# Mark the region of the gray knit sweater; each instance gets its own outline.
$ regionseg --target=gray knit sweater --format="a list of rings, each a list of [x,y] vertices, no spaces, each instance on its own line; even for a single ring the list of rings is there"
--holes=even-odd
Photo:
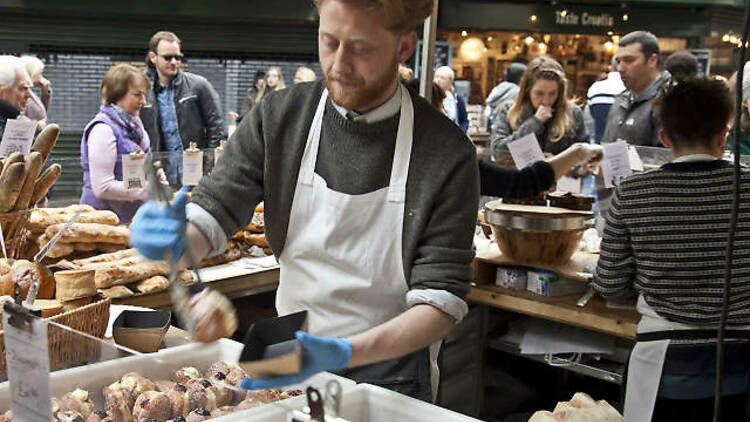
[[[383,230],[403,230],[403,250],[404,274],[411,289],[429,289],[446,290],[460,297],[467,293],[472,276],[472,240],[475,226],[479,186],[475,149],[466,136],[451,122],[420,97],[412,95],[414,106],[414,135],[407,186],[403,228],[384,226]],[[192,194],[192,201],[210,213],[229,237],[248,223],[257,203],[264,200],[266,236],[276,256],[282,254],[300,164],[313,116],[323,88],[322,82],[297,85],[271,94],[250,112],[237,129],[211,175],[203,178]],[[329,100],[324,117],[316,173],[325,179],[331,189],[350,194],[370,192],[388,185],[395,144],[398,116],[373,124],[351,122],[336,112]]]

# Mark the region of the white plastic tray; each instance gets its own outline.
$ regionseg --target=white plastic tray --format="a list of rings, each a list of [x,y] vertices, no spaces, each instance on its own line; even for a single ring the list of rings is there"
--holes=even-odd
[[[380,387],[368,384],[359,384],[355,387],[344,391],[341,404],[340,417],[352,422],[463,422],[480,421],[471,417],[418,400]],[[286,414],[281,408],[267,406],[251,409],[242,415],[243,422],[287,422]],[[217,419],[217,422],[230,421],[232,414],[225,418]],[[293,405],[298,405],[300,410],[304,405],[297,401]]]
[[[228,339],[223,339],[207,345],[194,343],[167,349],[156,353],[131,356],[58,371],[50,373],[51,394],[56,397],[60,397],[66,393],[80,388],[88,391],[96,409],[104,408],[102,389],[121,378],[127,372],[137,372],[153,380],[170,380],[176,370],[186,366],[194,366],[202,372],[215,361],[237,362],[242,349],[242,344]],[[303,390],[310,385],[322,391],[329,380],[334,379],[341,382],[343,392],[355,387],[355,381],[336,375],[324,372],[316,375],[299,385],[288,386],[289,389],[299,388]],[[0,383],[0,414],[10,407],[9,383]],[[302,408],[306,402],[304,395],[283,401],[285,407],[287,402],[293,403],[296,408]],[[242,411],[227,416],[228,420],[242,417],[246,411]]]

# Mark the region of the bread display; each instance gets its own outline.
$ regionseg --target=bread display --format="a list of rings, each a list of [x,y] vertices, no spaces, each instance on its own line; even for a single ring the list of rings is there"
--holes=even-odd
[[[0,175],[0,212],[4,213],[14,210],[22,210],[31,207],[44,197],[50,188],[60,176],[61,168],[59,164],[53,164],[40,176],[40,172],[59,135],[59,126],[51,123],[40,133],[32,145],[30,153],[25,157],[19,152],[12,153],[2,161]]]
[[[68,209],[68,212],[55,212],[61,209],[51,208],[37,208],[31,214],[26,227],[31,231],[37,233],[41,233],[45,231],[47,227],[58,224],[65,224],[75,212],[73,208]],[[119,224],[119,219],[115,213],[107,210],[93,210],[84,209],[78,219],[77,223],[95,223],[113,226]]]
[[[57,271],[54,275],[56,286],[56,298],[60,301],[69,301],[93,296],[97,294],[97,290],[94,279],[95,274],[95,270],[80,270],[75,270]]]
[[[126,227],[114,226],[98,223],[73,223],[70,227],[62,236],[60,239],[63,243],[77,243],[81,242],[102,243],[106,243],[128,245],[129,241],[129,231]],[[49,238],[53,237],[65,226],[65,222],[48,226],[44,234]]]

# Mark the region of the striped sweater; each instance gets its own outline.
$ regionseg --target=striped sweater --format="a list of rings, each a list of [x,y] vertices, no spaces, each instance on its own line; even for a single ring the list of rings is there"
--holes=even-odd
[[[732,197],[732,164],[723,160],[669,163],[658,169],[631,176],[617,188],[606,220],[594,288],[605,297],[616,296],[634,288],[661,317],[676,322],[698,325],[718,325],[721,307],[726,249]],[[750,170],[742,168],[742,198],[735,241],[730,302],[729,325],[750,324]]]

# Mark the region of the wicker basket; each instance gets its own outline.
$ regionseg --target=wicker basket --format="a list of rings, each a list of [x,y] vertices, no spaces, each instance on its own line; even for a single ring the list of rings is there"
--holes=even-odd
[[[96,362],[100,353],[100,343],[95,341],[85,341],[81,335],[60,329],[56,327],[48,327],[48,341],[50,360],[50,369],[54,371],[91,362]],[[110,298],[99,294],[93,303],[54,316],[47,319],[58,324],[67,326],[94,337],[103,338],[109,321]],[[7,373],[3,332],[0,330],[0,380],[7,380]]]
[[[3,237],[7,254],[7,258],[22,258],[22,254],[25,246],[27,234],[25,228],[33,208],[21,210],[6,213],[0,213],[0,224],[2,228]]]

